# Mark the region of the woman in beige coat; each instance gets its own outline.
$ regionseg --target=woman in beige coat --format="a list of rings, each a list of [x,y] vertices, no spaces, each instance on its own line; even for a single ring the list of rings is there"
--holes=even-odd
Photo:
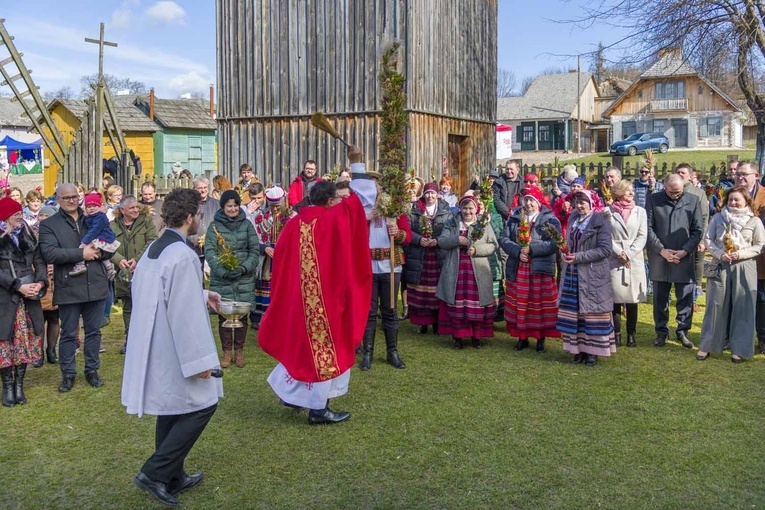
[[[643,252],[647,239],[647,214],[645,209],[636,205],[634,199],[635,195],[632,183],[626,180],[622,180],[611,187],[613,202],[608,209],[612,228],[612,237],[613,253],[609,260],[614,301],[613,319],[616,345],[621,346],[621,324],[622,308],[626,308],[627,326],[627,347],[636,347],[636,331],[638,312],[638,303],[646,301],[647,285]]]

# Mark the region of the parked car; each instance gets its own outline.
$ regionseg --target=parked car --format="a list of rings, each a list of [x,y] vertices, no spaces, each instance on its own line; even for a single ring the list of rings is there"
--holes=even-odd
[[[669,140],[663,133],[655,132],[649,133],[635,133],[624,140],[613,143],[610,148],[610,154],[626,154],[633,156],[640,152],[644,152],[646,149],[657,150],[661,153],[666,153],[669,148]]]

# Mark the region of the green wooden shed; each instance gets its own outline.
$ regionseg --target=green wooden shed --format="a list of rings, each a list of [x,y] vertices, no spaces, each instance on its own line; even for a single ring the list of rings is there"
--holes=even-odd
[[[201,100],[193,99],[158,99],[151,94],[147,97],[138,97],[134,103],[163,129],[154,134],[155,175],[166,175],[172,172],[172,165],[176,162],[180,162],[183,168],[189,170],[194,176],[217,170],[217,124]]]

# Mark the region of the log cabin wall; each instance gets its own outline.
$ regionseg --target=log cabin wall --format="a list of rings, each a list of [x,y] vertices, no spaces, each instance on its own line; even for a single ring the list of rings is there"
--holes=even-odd
[[[615,108],[611,115],[632,115],[642,113],[657,113],[652,108],[651,102],[656,100],[655,95],[655,83],[684,82],[685,96],[687,103],[682,105],[682,110],[693,112],[708,111],[731,111],[735,109],[726,100],[696,76],[677,76],[664,79],[646,79],[640,83]]]
[[[378,81],[380,55],[391,42],[400,40],[402,64],[407,77],[408,108],[415,119],[417,114],[444,118],[416,122],[417,129],[433,129],[427,133],[415,133],[410,125],[410,143],[430,140],[432,158],[418,155],[410,149],[407,158],[424,178],[433,164],[440,168],[441,158],[447,156],[449,134],[480,133],[493,147],[495,142],[496,88],[497,0],[217,0],[219,171],[235,182],[240,164],[248,161],[262,180],[289,185],[307,158],[316,160],[320,175],[337,166],[347,166],[344,146],[310,126],[310,114],[320,110],[347,141],[361,146],[370,169],[377,169],[381,93]],[[485,125],[481,128],[463,128],[463,119]],[[493,162],[494,155],[482,149],[481,161]],[[441,126],[452,126],[460,133],[450,133]]]

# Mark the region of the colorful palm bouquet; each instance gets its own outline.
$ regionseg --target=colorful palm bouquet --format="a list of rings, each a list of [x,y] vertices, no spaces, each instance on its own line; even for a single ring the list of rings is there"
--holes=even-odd
[[[544,232],[556,243],[556,245],[562,254],[566,254],[570,253],[570,249],[565,239],[561,233],[555,227],[552,223],[548,222],[542,227]]]
[[[737,247],[734,242],[732,238],[732,228],[730,224],[726,224],[725,227],[725,233],[723,236],[723,241],[724,245],[725,253],[729,255],[737,251]]]
[[[479,188],[479,201],[481,202],[482,210],[471,232],[470,237],[471,243],[477,242],[482,236],[490,221],[491,215],[489,206],[493,198],[491,184],[487,174],[481,182]]]
[[[528,221],[528,217],[525,209],[521,209],[521,218],[520,223],[518,227],[517,240],[518,245],[522,247],[527,247],[530,245],[531,237],[530,226]]]
[[[432,224],[430,218],[423,213],[420,218],[420,234],[424,237],[428,239],[432,237],[433,233]]]
[[[213,230],[215,234],[218,245],[216,252],[217,254],[219,263],[226,269],[230,271],[238,268],[240,264],[235,254],[226,243],[222,235],[218,231],[214,224],[213,226]]]

